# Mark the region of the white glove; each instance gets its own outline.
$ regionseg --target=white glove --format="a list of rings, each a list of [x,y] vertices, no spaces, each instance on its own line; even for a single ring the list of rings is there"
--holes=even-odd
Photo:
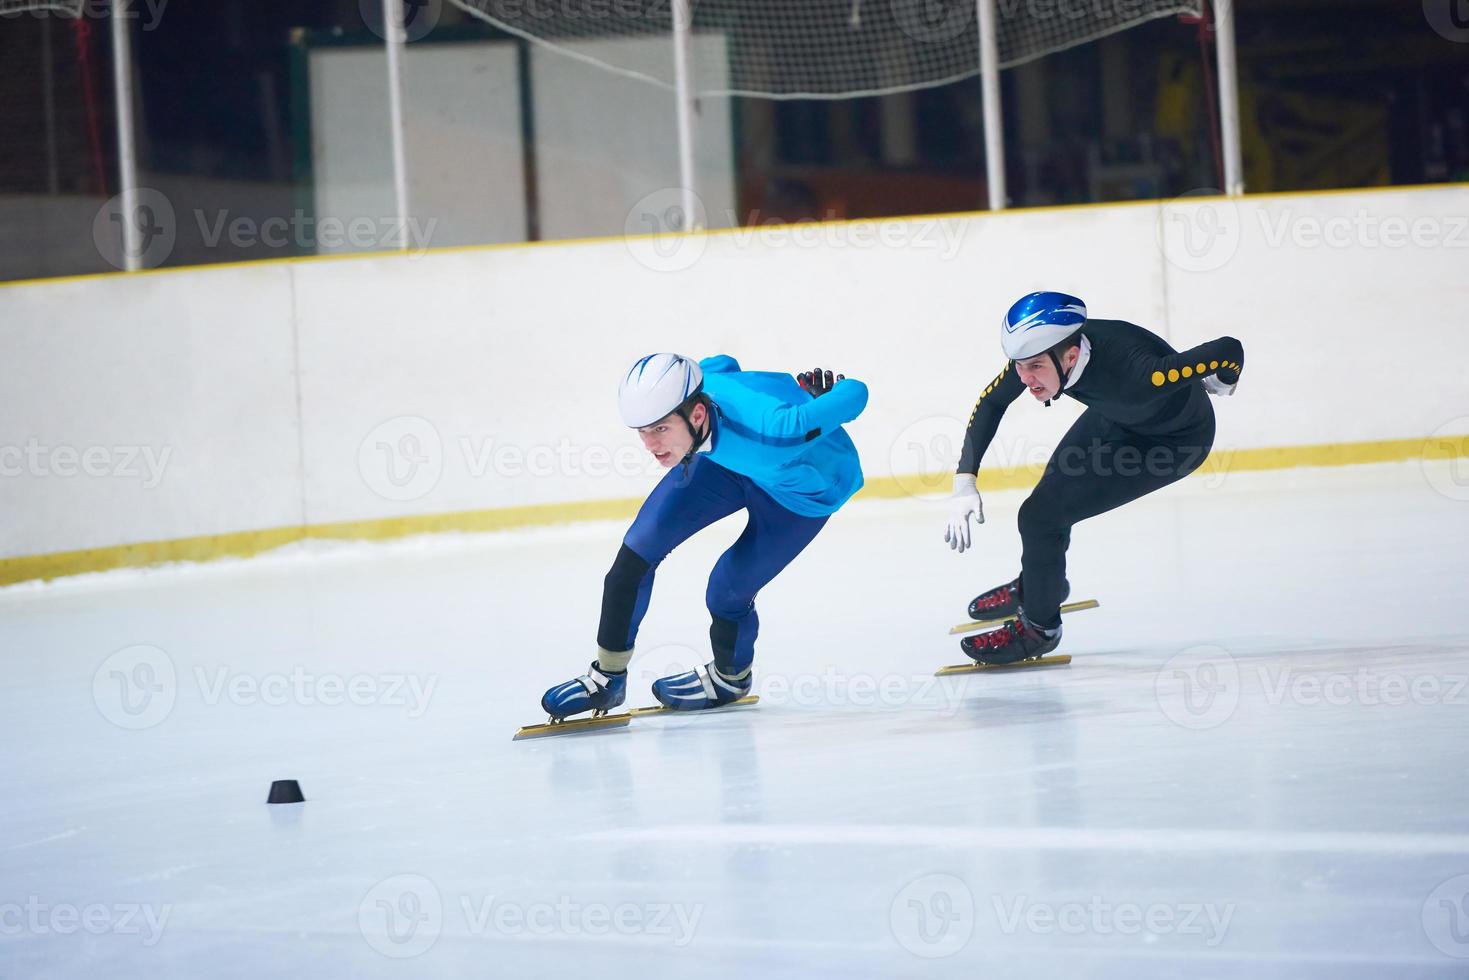
[[[953,550],[963,553],[971,545],[970,517],[974,516],[980,524],[984,523],[981,497],[977,489],[975,474],[955,474],[951,502],[951,512],[945,535],[945,540]]]
[[[1232,396],[1238,384],[1238,380],[1233,384],[1225,384],[1215,375],[1208,375],[1202,379],[1202,385],[1208,394],[1220,397]]]

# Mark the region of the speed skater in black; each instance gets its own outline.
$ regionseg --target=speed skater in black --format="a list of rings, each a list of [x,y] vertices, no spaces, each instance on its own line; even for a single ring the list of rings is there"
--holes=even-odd
[[[972,619],[1015,618],[1000,628],[965,638],[960,644],[969,657],[984,664],[1012,663],[1044,656],[1058,647],[1061,636],[1060,606],[1069,593],[1065,565],[1071,526],[1182,479],[1203,464],[1212,446],[1216,423],[1208,395],[1232,396],[1243,368],[1243,344],[1227,335],[1180,353],[1148,330],[1125,321],[1089,319],[1081,299],[1057,292],[1036,292],[1017,300],[1002,321],[1002,345],[1009,363],[981,394],[970,417],[954,482],[951,514],[944,539],[960,553],[971,546],[970,517],[985,521],[976,482],[979,464],[1008,406],[1025,390],[1048,405],[1064,393],[1087,407],[1057,445],[1040,480],[1019,511],[1018,522],[1023,548],[1020,576],[973,599],[968,610]]]

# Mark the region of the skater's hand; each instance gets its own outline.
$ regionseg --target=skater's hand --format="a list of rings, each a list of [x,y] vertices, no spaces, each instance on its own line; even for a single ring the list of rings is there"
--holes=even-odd
[[[962,553],[971,546],[970,516],[974,516],[979,524],[984,523],[982,503],[977,487],[975,474],[955,474],[949,522],[944,535],[952,550]]]
[[[1231,396],[1235,391],[1239,381],[1228,385],[1214,375],[1209,375],[1202,379],[1202,385],[1208,394],[1220,397]]]
[[[844,379],[844,375],[838,374],[834,377],[832,371],[817,368],[810,372],[799,373],[794,376],[803,390],[815,397],[830,392],[836,382]]]

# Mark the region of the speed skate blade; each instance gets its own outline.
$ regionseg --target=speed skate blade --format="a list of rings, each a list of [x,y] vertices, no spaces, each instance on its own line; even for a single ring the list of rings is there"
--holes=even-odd
[[[618,713],[620,714],[544,723],[522,727],[513,735],[513,740],[518,740],[605,730],[624,727],[631,723],[632,713]]]
[[[626,727],[633,718],[667,714],[690,716],[707,714],[737,707],[750,706],[759,702],[759,695],[750,695],[717,708],[693,710],[678,710],[659,705],[631,709],[622,713],[556,722],[551,722],[522,727],[517,731],[512,740],[518,740],[598,731]]]
[[[970,621],[956,625],[949,630],[950,635],[958,635],[1002,626],[1007,623],[1013,621],[1015,616],[996,619]],[[1061,605],[1060,610],[1061,615],[1099,607],[1099,601],[1089,599]]]
[[[760,699],[758,695],[748,695],[735,701],[715,708],[688,710],[680,710],[661,705],[635,708],[630,710],[629,715],[633,717],[642,717],[667,714],[685,716],[702,715],[737,707],[750,706],[758,703]]]
[[[935,676],[943,676],[983,672],[992,672],[1067,665],[1072,661],[1071,655],[1057,655],[1005,664],[996,664],[988,665],[975,663],[942,667],[935,672]]]

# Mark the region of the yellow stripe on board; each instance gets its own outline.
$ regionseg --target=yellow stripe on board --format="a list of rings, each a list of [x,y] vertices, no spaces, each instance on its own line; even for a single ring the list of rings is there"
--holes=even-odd
[[[247,531],[11,558],[0,560],[0,585],[129,567],[141,567],[176,561],[198,561],[255,555],[287,544],[308,539],[381,540],[441,532],[483,532],[581,521],[627,519],[635,515],[642,501],[634,498],[536,505]],[[1469,458],[1469,434],[1412,439],[1239,450],[1217,449],[1194,476],[1299,467],[1327,467],[1429,459]],[[887,499],[948,493],[952,486],[952,473],[870,478],[859,497]],[[987,491],[1033,487],[1041,472],[1040,466],[984,470],[979,485]]]
[[[244,558],[303,540],[380,540],[443,532],[483,532],[588,520],[630,519],[643,501],[629,498],[562,504],[550,504],[289,527],[165,540],[12,558],[0,560],[0,585],[129,567],[142,567],[176,561],[204,561],[231,557]]]

